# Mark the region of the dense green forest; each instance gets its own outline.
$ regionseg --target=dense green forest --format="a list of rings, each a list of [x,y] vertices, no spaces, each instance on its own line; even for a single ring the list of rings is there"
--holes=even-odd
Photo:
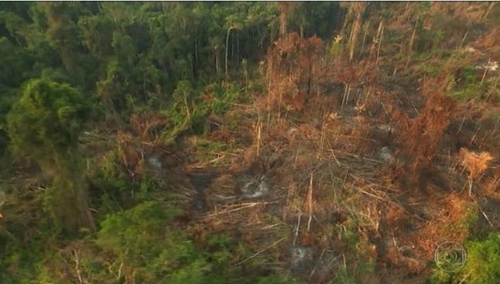
[[[500,57],[500,7],[493,3],[271,2],[5,2],[0,7],[0,284],[27,283],[485,283],[498,283],[500,276],[493,268],[500,261],[491,253],[500,247],[497,231],[500,220],[498,184],[500,176],[495,159],[500,153],[498,131],[500,93],[497,61]],[[434,258],[436,246],[445,241],[459,242],[470,251],[467,262],[451,274]]]

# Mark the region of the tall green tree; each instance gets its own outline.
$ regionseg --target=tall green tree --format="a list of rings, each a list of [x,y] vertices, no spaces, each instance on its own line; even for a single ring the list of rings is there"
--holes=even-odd
[[[7,114],[8,131],[14,153],[33,159],[42,169],[45,174],[53,179],[53,189],[48,194],[50,208],[56,219],[64,229],[71,231],[81,226],[86,226],[94,229],[93,221],[89,212],[85,186],[81,180],[81,172],[79,167],[78,138],[83,128],[88,111],[82,96],[76,89],[66,84],[61,84],[45,79],[35,79],[27,83],[24,87],[20,99],[14,104],[12,110]]]
[[[75,21],[80,15],[88,13],[79,3],[53,3],[45,2],[39,4],[46,18],[48,27],[46,31],[48,36],[56,45],[65,69],[71,77],[74,83],[82,83],[82,71],[79,67],[81,53],[79,51],[81,44],[81,40],[80,31]]]

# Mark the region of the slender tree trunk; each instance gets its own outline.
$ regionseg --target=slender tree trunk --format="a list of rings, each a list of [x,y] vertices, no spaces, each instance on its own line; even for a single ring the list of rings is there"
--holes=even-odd
[[[193,69],[194,77],[197,78],[198,78],[198,70],[199,62],[198,45],[198,39],[197,35],[195,35],[194,40],[194,60]]]
[[[361,28],[362,22],[362,16],[366,6],[366,3],[356,3],[352,5],[355,5],[356,16],[351,33],[350,47],[349,56],[349,61],[353,61],[355,51]]]
[[[164,14],[168,13],[168,9],[167,5],[170,3],[165,2],[161,2],[162,9]]]
[[[225,79],[228,80],[228,57],[229,39],[230,33],[234,28],[235,27],[231,27],[229,28],[228,28],[226,36],[225,56]]]
[[[340,33],[342,36],[349,22],[350,22],[351,14],[351,9],[349,5],[353,5],[350,3],[341,3],[340,5],[342,9],[341,10],[341,17],[343,20],[342,27],[340,31]]]
[[[84,213],[85,222],[88,227],[92,232],[96,232],[97,229],[95,224],[94,219],[90,210],[88,198],[87,194],[88,194],[87,190],[82,190],[81,194],[82,206],[82,213]]]
[[[309,59],[308,77],[307,88],[307,95],[309,96],[311,94],[312,82],[312,68],[313,70],[312,60]]]
[[[376,55],[377,46],[379,42],[381,39],[382,31],[383,27],[383,23],[382,20],[379,24],[376,36],[375,37],[373,40],[372,45],[370,49],[370,53],[369,55],[370,59],[374,56]]]
[[[405,68],[408,68],[408,66],[412,56],[413,50],[414,41],[416,36],[417,27],[419,19],[419,17],[417,17],[417,20],[411,37],[408,50],[408,56],[407,60],[405,64]]]
[[[167,66],[165,62],[165,60],[161,60],[160,64],[161,64],[163,70],[166,74],[168,71]]]
[[[143,102],[147,102],[147,82],[146,75],[144,72],[143,77]]]
[[[236,43],[235,45],[236,38],[233,32],[233,36],[231,38],[231,61],[234,62],[235,53],[235,49]],[[236,32],[235,30],[234,32]]]
[[[370,22],[369,20],[365,26],[364,30],[364,34],[362,43],[361,48],[359,54],[360,58],[362,56],[364,49],[366,41],[366,38],[369,31]]]
[[[191,76],[189,76],[193,81],[195,78],[195,70],[194,57],[192,53],[191,53],[187,55],[188,59],[189,69],[190,70],[189,75]]]
[[[493,8],[493,7],[496,3],[495,2],[491,2],[483,16],[483,19],[487,19],[487,17],[488,17],[490,13]]]
[[[284,36],[287,32],[287,15],[285,11],[285,7],[286,3],[282,3],[284,4],[280,4],[280,8],[281,7],[283,6],[283,10],[280,12],[279,19],[280,24],[279,33],[280,36]]]
[[[279,22],[280,26],[279,29],[279,35],[280,37],[284,36],[287,32],[288,18],[290,13],[296,4],[297,3],[291,2],[278,2],[278,6],[280,14],[279,15]]]
[[[273,45],[275,41],[277,36],[276,33],[277,32],[275,28],[273,27],[268,28],[271,30],[269,32],[270,36],[270,40],[268,48],[269,47]],[[262,45],[262,51],[264,54],[265,50],[263,47],[263,42]],[[262,38],[262,42],[264,41]]]
[[[468,28],[464,35],[464,37],[463,37],[461,42],[458,48],[457,49],[457,50],[461,49],[467,37],[469,31]]]
[[[239,61],[240,55],[240,43],[239,32],[237,32],[236,35],[236,47],[237,45],[236,52],[236,59],[239,65],[240,59]]]
[[[215,60],[216,70],[216,74],[218,75],[220,74],[220,70],[219,55],[219,50],[217,49],[215,49]]]
[[[378,44],[377,53],[377,55],[375,65],[379,64],[378,63],[380,52],[381,47],[383,39],[384,29],[383,25],[382,28]]]

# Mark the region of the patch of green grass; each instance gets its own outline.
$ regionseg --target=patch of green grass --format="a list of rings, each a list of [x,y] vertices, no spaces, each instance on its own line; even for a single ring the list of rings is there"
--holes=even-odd
[[[460,101],[469,101],[473,100],[480,101],[484,100],[486,98],[485,94],[487,90],[487,86],[485,85],[482,86],[477,83],[470,83],[459,89],[457,88],[452,89],[448,94],[451,97],[456,99]]]
[[[355,284],[357,283],[355,278],[351,275],[350,274],[347,268],[348,267],[342,267],[336,274],[334,278],[332,279],[331,283],[336,284]]]
[[[374,273],[375,265],[374,261],[369,254],[370,248],[369,249],[370,244],[360,236],[358,229],[359,224],[351,218],[347,220],[340,225],[336,225],[335,230],[341,241],[347,245],[347,253],[345,257],[345,266],[337,272],[331,283],[358,283],[367,275],[371,275]]]
[[[435,60],[430,60],[426,63],[424,63],[420,65],[420,72],[421,72],[425,75],[431,76],[435,76],[439,75],[442,71],[442,65],[439,61]]]
[[[474,66],[470,65],[471,63],[463,64],[469,60],[461,54],[456,55],[454,54],[449,60],[445,69],[450,70],[448,79],[450,85],[448,93],[449,96],[460,101],[471,101],[473,100],[479,102],[491,99],[498,100],[500,97],[500,87],[498,87],[498,77],[490,77],[486,76],[482,81],[481,74],[485,71],[479,70]],[[453,70],[459,70],[457,69],[462,68],[461,76],[457,79],[453,73]]]
[[[429,284],[454,284],[463,283],[464,279],[467,283],[496,284],[500,278],[500,270],[497,269],[500,267],[500,234],[496,233],[490,233],[487,238],[470,240],[466,243],[467,257],[464,267],[456,273],[448,273],[438,268],[434,268],[431,276],[428,281]]]

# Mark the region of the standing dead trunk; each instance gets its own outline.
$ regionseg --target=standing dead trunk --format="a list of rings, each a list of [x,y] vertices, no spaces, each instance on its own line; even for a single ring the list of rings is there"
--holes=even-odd
[[[417,17],[417,18],[410,41],[407,54],[408,54],[407,60],[405,64],[405,68],[408,68],[409,62],[410,62],[413,51],[413,47],[416,36],[417,29],[419,21],[419,17]]]
[[[364,34],[362,42],[360,52],[359,50],[359,55],[357,55],[361,57],[362,53],[363,55],[364,46],[365,48],[366,38],[369,30],[370,22],[368,21],[364,26]]]
[[[240,55],[240,45],[239,32],[237,32],[236,35],[236,62],[238,62],[238,67],[239,65],[240,59],[239,61]]]
[[[85,190],[86,191],[81,192],[82,206],[83,208],[81,209],[85,216],[81,216],[84,218],[85,225],[92,231],[90,232],[96,232],[97,229],[95,224],[94,219],[90,210],[88,198],[87,194],[89,193]]]
[[[342,27],[340,31],[340,33],[342,36],[344,32],[351,17],[351,12],[349,8],[349,6],[350,4],[345,2],[341,2],[340,5],[342,13],[341,13],[343,21],[342,23]]]
[[[370,50],[369,57],[372,58],[377,55],[376,54],[377,48],[381,39],[383,27],[383,23],[382,20],[379,24],[376,36],[373,38],[372,43]]]
[[[349,61],[353,61],[355,51],[361,28],[362,24],[362,16],[364,12],[366,5],[366,3],[353,3],[354,7],[353,8],[355,12],[355,18],[351,32],[350,42],[349,47]]]
[[[287,32],[288,17],[290,13],[296,4],[292,2],[278,2],[278,6],[280,14],[279,17],[279,35],[280,37],[284,36]]]
[[[194,41],[194,66],[193,70],[195,78],[198,78],[198,74],[199,58],[198,43],[198,39],[196,35],[195,34]]]
[[[226,36],[225,56],[225,79],[228,80],[228,56],[229,40],[230,32],[235,28],[232,26],[228,28]]]
[[[382,27],[381,32],[378,44],[377,53],[377,55],[375,63],[377,65],[378,63],[380,52],[381,47],[383,39],[384,29],[383,24]]]
[[[279,29],[279,34],[280,36],[284,36],[286,34],[287,30],[287,16],[284,10],[281,10],[281,7],[285,6],[287,4],[285,3],[279,5],[281,12],[280,10],[279,21],[280,24]]]
[[[218,48],[217,47],[214,51],[215,56],[215,60],[216,74],[219,75],[220,73],[220,62],[219,57],[220,57]]]
[[[495,2],[491,2],[483,16],[483,19],[487,19],[490,13],[493,8],[493,7],[495,4]]]

